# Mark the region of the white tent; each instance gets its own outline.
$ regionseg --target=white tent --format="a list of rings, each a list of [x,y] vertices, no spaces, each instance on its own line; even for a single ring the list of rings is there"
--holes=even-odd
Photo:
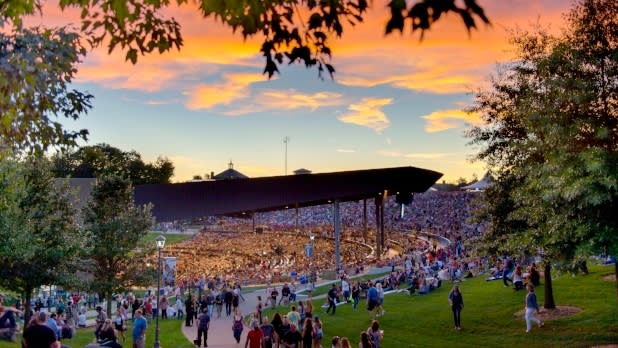
[[[465,186],[461,188],[462,190],[471,191],[481,191],[494,184],[494,180],[488,171],[483,177],[482,179],[472,184]]]

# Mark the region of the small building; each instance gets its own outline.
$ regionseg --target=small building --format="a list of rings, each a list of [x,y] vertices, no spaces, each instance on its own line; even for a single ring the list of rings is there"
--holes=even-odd
[[[231,159],[228,165],[228,169],[216,175],[214,175],[213,179],[218,180],[226,180],[241,179],[245,179],[249,177],[239,172],[233,168],[233,161],[232,163]]]
[[[304,168],[301,168],[294,171],[295,176],[296,175],[312,174],[312,171]]]

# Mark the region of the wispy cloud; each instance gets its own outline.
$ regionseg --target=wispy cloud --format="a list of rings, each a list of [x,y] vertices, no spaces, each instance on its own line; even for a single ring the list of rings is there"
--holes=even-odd
[[[482,121],[477,113],[470,113],[456,109],[449,109],[445,110],[438,110],[421,117],[426,120],[425,129],[426,132],[438,132],[473,124],[478,124]]]
[[[153,106],[160,105],[167,105],[177,103],[180,101],[178,99],[162,100],[157,100],[149,99],[151,100],[146,100],[144,103],[147,105],[155,105]]]
[[[392,98],[364,98],[359,102],[354,104],[350,104],[348,108],[349,112],[337,117],[341,122],[353,124],[370,128],[379,133],[385,129],[390,125],[390,121],[381,109],[384,106],[392,104],[393,100]]]
[[[337,151],[335,152],[342,153],[353,153],[357,152],[353,149],[339,148],[335,150]]]
[[[345,100],[341,94],[332,92],[319,92],[310,94],[299,92],[294,89],[283,90],[285,91],[267,90],[261,91],[247,100],[241,105],[237,105],[232,109],[224,110],[223,114],[231,116],[245,115],[251,113],[262,112],[270,110],[275,111],[304,109],[308,109],[314,111],[322,107],[336,106],[345,104]]]
[[[289,110],[293,109],[308,108],[314,111],[320,107],[335,106],[340,105],[344,102],[341,94],[328,92],[320,92],[312,94],[305,94],[292,89],[285,91],[280,91],[270,90],[262,92],[260,96],[256,98],[258,103],[264,106],[269,106],[274,109],[284,109]]]
[[[378,154],[385,157],[405,158],[410,159],[421,159],[425,160],[440,159],[445,158],[451,154],[445,153],[406,153],[395,150],[379,150]]]

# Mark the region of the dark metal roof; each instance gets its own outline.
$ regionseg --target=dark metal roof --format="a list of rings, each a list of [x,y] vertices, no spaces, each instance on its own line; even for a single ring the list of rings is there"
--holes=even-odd
[[[391,168],[299,175],[280,176],[214,181],[195,182],[171,184],[140,185],[135,187],[135,202],[139,204],[154,203],[153,215],[160,221],[219,215],[249,215],[253,212],[276,210],[297,206],[301,207],[324,204],[334,200],[345,201],[352,201],[375,197],[388,189],[388,194],[424,192],[443,175],[434,171],[412,167]]]
[[[218,174],[213,177],[215,180],[227,180],[244,179],[248,178],[247,176],[239,172],[232,168],[230,168]]]

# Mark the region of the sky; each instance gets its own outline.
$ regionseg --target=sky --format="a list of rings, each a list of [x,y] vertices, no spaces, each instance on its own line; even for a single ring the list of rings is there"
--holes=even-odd
[[[478,0],[492,22],[491,26],[480,25],[468,35],[460,18],[451,14],[437,23],[420,42],[418,33],[383,35],[387,18],[386,1],[374,0],[363,24],[346,28],[342,39],[330,38],[336,78],[319,80],[317,70],[298,65],[281,67],[281,74],[269,80],[262,72],[264,62],[259,52],[260,38],[246,40],[220,24],[202,18],[194,4],[166,10],[180,22],[185,43],[181,50],[139,57],[137,65],[125,61],[123,52],[108,53],[106,48],[93,49],[79,66],[74,86],[95,95],[92,111],[77,121],[63,121],[69,129],[89,129],[89,145],[107,143],[126,151],[135,150],[147,161],[154,161],[159,156],[167,157],[175,166],[174,182],[188,181],[194,176],[222,172],[232,160],[235,169],[250,177],[285,175],[287,147],[287,175],[301,167],[316,173],[389,167],[412,166],[439,171],[446,182],[482,176],[486,170],[483,163],[469,161],[478,149],[470,145],[463,131],[480,121],[478,115],[466,114],[461,110],[472,102],[474,91],[484,87],[499,63],[508,61],[513,55],[508,42],[509,32],[516,27],[527,28],[538,22],[556,32],[562,26],[562,15],[572,4],[565,0]],[[49,25],[78,24],[76,11],[61,12],[58,7],[47,4],[41,17],[31,18],[29,22]]]

